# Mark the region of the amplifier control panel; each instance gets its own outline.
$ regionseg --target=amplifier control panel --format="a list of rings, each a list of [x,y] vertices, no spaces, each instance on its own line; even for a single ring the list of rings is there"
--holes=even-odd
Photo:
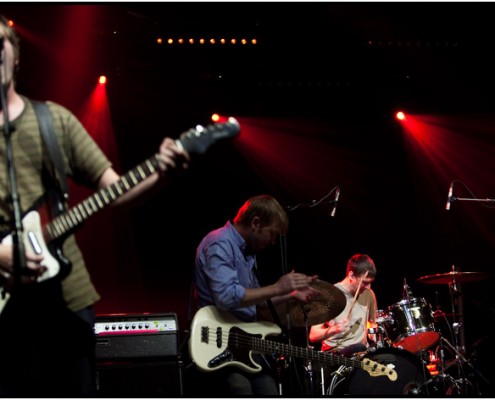
[[[96,336],[113,335],[140,334],[149,334],[177,332],[177,318],[175,314],[168,314],[119,314],[97,315],[94,327],[94,331]]]
[[[178,328],[177,315],[173,313],[157,314],[143,313],[145,314],[120,314],[96,315],[94,330],[96,341],[96,358],[98,362],[106,362],[117,363],[130,360],[153,360],[174,358],[178,356]]]

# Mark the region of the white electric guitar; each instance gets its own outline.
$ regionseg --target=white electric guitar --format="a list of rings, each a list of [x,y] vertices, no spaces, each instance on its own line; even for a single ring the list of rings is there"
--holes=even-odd
[[[264,339],[267,335],[277,335],[281,334],[281,328],[274,323],[265,321],[255,322],[242,322],[230,313],[220,310],[214,306],[206,306],[197,311],[191,323],[191,330],[189,342],[189,352],[192,360],[199,369],[207,372],[214,371],[227,366],[234,366],[250,373],[261,371],[261,366],[252,360],[252,352],[265,354],[272,353],[288,356],[314,360],[332,365],[341,365],[364,369],[371,377],[385,376],[391,381],[395,381],[398,373],[393,369],[366,358],[361,361],[326,352],[321,352]]]
[[[42,226],[42,217],[46,216],[42,209],[29,211],[22,219],[23,229],[23,242],[26,248],[44,256],[43,265],[47,267],[46,271],[38,277],[37,282],[41,282],[56,277],[60,278],[65,276],[69,273],[71,266],[70,261],[64,257],[61,248],[65,239],[79,227],[84,221],[116,200],[158,170],[158,163],[159,155],[156,154],[122,176],[119,180],[108,186],[100,189],[92,195],[65,212],[59,215],[46,225]],[[199,125],[181,134],[176,141],[177,146],[186,150],[190,153],[203,154],[214,143],[220,139],[235,137],[240,131],[240,125],[235,118],[231,117],[225,122],[212,124],[205,127]],[[0,298],[0,314],[4,308],[9,298],[9,294],[5,288],[0,288],[3,294]],[[7,244],[12,243],[12,235],[3,238],[2,243]]]

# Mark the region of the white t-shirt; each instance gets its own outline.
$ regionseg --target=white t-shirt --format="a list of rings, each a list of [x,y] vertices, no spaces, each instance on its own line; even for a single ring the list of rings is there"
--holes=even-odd
[[[368,330],[367,321],[375,321],[376,305],[376,298],[374,292],[370,289],[365,289],[357,298],[349,317],[350,323],[350,328],[346,331],[332,336],[323,341],[321,351],[340,350],[350,345],[358,343],[362,343],[367,347],[367,336]],[[346,318],[355,296],[349,292],[339,283],[334,285],[343,292],[346,298],[346,305],[344,309],[335,319],[336,322]]]

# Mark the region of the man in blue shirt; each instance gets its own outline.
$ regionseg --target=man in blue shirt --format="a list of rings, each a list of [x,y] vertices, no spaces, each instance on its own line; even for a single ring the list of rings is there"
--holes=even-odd
[[[195,285],[197,293],[198,308],[213,304],[221,310],[230,312],[239,319],[246,322],[256,322],[256,307],[265,306],[268,299],[276,305],[294,298],[303,302],[311,301],[318,292],[309,284],[317,279],[316,275],[310,276],[292,271],[284,275],[275,283],[265,286],[260,286],[256,270],[256,253],[276,243],[277,237],[286,233],[288,226],[288,216],[276,199],[268,195],[259,195],[248,199],[239,210],[233,221],[229,221],[222,227],[207,234],[199,244],[196,255]],[[211,374],[220,375],[221,381],[227,384],[230,395],[278,395],[277,387],[270,370],[266,368],[259,373],[251,374],[236,368],[227,367]]]

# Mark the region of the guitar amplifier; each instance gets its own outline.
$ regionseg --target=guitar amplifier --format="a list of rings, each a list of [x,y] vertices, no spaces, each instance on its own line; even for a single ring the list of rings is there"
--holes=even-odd
[[[96,339],[96,361],[118,361],[142,359],[161,359],[178,357],[178,322],[176,313],[164,313],[152,314],[146,313],[142,314],[117,314],[97,315],[95,320],[94,331]]]

